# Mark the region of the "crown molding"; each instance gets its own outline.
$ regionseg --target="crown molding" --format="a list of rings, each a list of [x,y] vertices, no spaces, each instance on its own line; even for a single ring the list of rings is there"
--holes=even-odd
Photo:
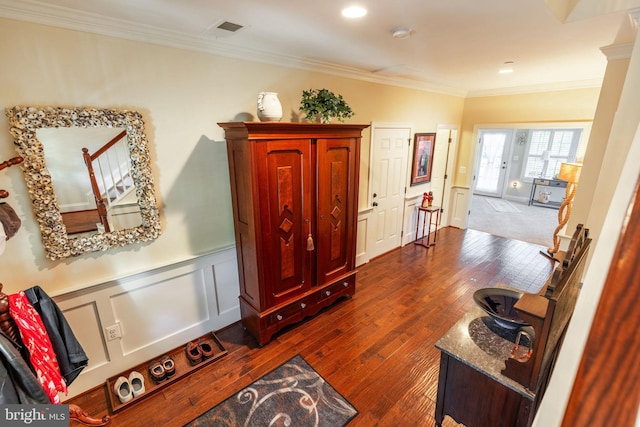
[[[634,45],[634,43],[625,43],[623,44],[616,44],[603,47],[600,49],[606,57],[608,61],[623,59],[627,59],[631,57]]]
[[[435,82],[426,82],[400,76],[382,75],[376,72],[325,62],[230,45],[213,37],[197,36],[103,16],[30,0],[0,0],[0,17],[100,35],[216,55],[231,58],[333,75],[367,82],[459,97],[470,97],[491,96],[573,89],[598,86],[603,80],[584,82],[568,82],[531,86],[525,86],[472,91]]]
[[[466,90],[439,84],[419,81],[400,77],[382,76],[366,70],[320,61],[229,45],[212,37],[196,36],[89,13],[72,10],[67,8],[23,0],[17,4],[9,0],[0,0],[0,17],[61,28],[103,35],[112,37],[194,51],[249,61],[334,75],[364,81],[456,96],[465,96]]]
[[[467,94],[467,98],[507,95],[513,95],[531,93],[537,93],[558,91],[597,88],[601,87],[603,79],[591,79],[593,80],[559,82],[555,83],[536,85],[511,87],[483,90],[469,91]]]

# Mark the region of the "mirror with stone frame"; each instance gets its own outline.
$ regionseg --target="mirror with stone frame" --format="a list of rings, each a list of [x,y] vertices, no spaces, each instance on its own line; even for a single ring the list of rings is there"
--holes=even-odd
[[[47,257],[54,260],[156,239],[160,233],[160,224],[150,163],[148,141],[144,131],[144,122],[139,112],[126,110],[79,107],[49,107],[18,106],[6,109],[10,130],[18,152],[24,159],[22,167]]]

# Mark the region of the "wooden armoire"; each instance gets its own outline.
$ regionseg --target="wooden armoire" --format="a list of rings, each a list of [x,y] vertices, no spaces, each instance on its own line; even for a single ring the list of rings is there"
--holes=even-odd
[[[369,125],[265,122],[231,122],[218,124],[224,129],[227,143],[240,287],[240,304],[243,326],[263,345],[270,341],[273,334],[285,327],[317,313],[343,296],[352,296],[355,292],[355,261],[360,146],[362,130]]]

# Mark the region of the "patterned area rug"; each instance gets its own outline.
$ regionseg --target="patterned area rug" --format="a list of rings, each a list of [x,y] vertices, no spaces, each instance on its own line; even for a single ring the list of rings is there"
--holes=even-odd
[[[358,414],[357,410],[347,401],[312,368],[301,356],[297,355],[241,391],[225,400],[186,425],[190,427],[200,426],[215,427],[248,426],[256,427],[271,426],[294,426],[298,427],[313,426],[337,427],[346,425]]]
[[[520,212],[520,210],[508,201],[500,199],[486,199],[486,202],[497,212],[513,213]]]

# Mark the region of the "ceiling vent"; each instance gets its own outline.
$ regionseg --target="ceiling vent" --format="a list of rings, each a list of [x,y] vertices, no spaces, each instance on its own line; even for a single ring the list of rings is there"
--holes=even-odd
[[[224,21],[215,28],[231,32],[235,32],[243,28],[243,26],[238,24],[233,23],[228,21]]]

